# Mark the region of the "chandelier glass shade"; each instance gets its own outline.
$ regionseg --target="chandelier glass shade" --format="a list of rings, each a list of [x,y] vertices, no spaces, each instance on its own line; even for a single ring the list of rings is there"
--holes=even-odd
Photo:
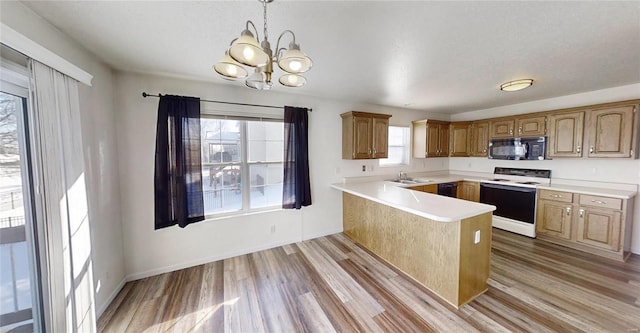
[[[245,85],[251,88],[261,90],[269,90],[272,86],[273,63],[277,63],[279,68],[286,72],[277,80],[283,85],[290,87],[301,87],[306,83],[306,79],[299,74],[309,71],[312,66],[312,60],[300,50],[300,45],[296,43],[295,34],[290,30],[286,30],[280,34],[274,53],[271,49],[268,39],[266,5],[274,0],[257,0],[263,3],[264,19],[264,38],[261,44],[249,29],[252,26],[256,37],[259,34],[252,21],[247,21],[246,26],[239,37],[233,40],[221,60],[214,66],[214,70],[224,78],[229,79],[241,79],[246,78]],[[280,41],[286,35],[291,35],[292,39],[288,48],[280,48]],[[255,68],[255,72],[247,77],[248,72],[242,65]]]

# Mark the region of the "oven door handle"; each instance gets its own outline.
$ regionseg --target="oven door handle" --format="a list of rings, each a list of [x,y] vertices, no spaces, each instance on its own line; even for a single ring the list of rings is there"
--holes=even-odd
[[[509,185],[505,185],[488,183],[481,183],[480,186],[482,187],[494,189],[507,190],[522,192],[527,193],[536,192],[536,188],[522,187]]]

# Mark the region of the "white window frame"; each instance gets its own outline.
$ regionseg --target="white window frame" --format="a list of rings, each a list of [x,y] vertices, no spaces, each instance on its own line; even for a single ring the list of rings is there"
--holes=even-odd
[[[391,127],[406,129],[407,133],[406,141],[405,145],[391,145],[391,141],[388,137],[388,153],[391,147],[403,147],[405,150],[406,158],[406,162],[402,163],[396,163],[386,162],[386,160],[390,160],[388,158],[384,159],[379,159],[378,161],[379,167],[385,168],[386,167],[409,166],[411,162],[411,128],[408,126],[401,126],[389,125],[389,129],[393,128]],[[387,131],[391,136],[391,130]]]
[[[200,118],[222,120],[235,120],[240,121],[240,143],[241,157],[239,162],[231,162],[221,164],[223,165],[239,165],[241,171],[240,175],[241,179],[250,179],[250,166],[255,165],[261,165],[280,164],[284,165],[284,160],[263,162],[265,161],[248,162],[248,122],[253,121],[260,122],[264,121],[284,123],[283,118],[274,118],[239,116],[231,116],[216,114],[203,113]],[[212,220],[231,217],[278,210],[282,209],[281,203],[275,205],[256,208],[251,208],[250,195],[251,189],[251,185],[250,181],[242,181],[240,187],[242,199],[241,207],[239,210],[216,213],[207,213],[205,210],[205,220]],[[203,179],[203,182],[209,180]]]

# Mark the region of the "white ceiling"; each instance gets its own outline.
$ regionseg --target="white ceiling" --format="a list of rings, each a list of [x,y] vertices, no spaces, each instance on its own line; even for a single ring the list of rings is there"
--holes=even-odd
[[[457,113],[631,84],[640,82],[640,1],[619,2],[494,2],[346,1],[276,1],[268,5],[269,39],[274,49],[279,33],[286,29],[293,30],[302,50],[314,60],[314,67],[305,75],[309,81],[303,88],[287,88],[275,83],[273,88],[278,91],[446,113]],[[222,80],[212,69],[232,40],[241,34],[246,20],[253,20],[262,35],[262,4],[256,0],[246,1],[104,1],[25,1],[30,8],[90,50],[107,63],[119,70],[171,75],[240,86],[244,83]],[[499,83],[520,78],[535,78],[535,86],[519,92],[507,93],[498,90]],[[276,68],[274,82],[282,72]]]

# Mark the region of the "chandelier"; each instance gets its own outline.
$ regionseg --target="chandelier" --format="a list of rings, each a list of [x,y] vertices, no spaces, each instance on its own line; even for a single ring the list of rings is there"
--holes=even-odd
[[[295,34],[290,30],[286,30],[280,34],[276,44],[275,55],[268,40],[267,23],[267,4],[274,0],[257,0],[263,3],[264,25],[263,34],[265,39],[258,45],[259,34],[255,26],[251,20],[246,22],[246,28],[242,31],[240,36],[232,41],[229,48],[221,60],[214,66],[214,70],[224,78],[233,80],[246,78],[245,83],[247,87],[260,90],[269,90],[272,86],[273,63],[277,63],[285,73],[278,80],[282,85],[290,87],[302,87],[306,82],[306,78],[300,74],[309,70],[312,66],[312,60],[300,50],[300,46],[296,42]],[[287,34],[293,36],[288,48],[280,47],[281,40]],[[248,76],[248,72],[242,65],[255,68],[254,73]],[[255,32],[255,37],[248,27],[252,27]]]

